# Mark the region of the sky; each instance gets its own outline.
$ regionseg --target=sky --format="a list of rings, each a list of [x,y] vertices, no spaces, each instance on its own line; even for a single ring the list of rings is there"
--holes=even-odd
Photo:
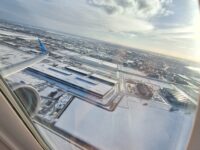
[[[0,0],[0,18],[14,21],[40,27],[56,30],[61,32],[84,36],[114,43],[127,46],[156,52],[200,62],[200,18],[198,0],[8,0]]]

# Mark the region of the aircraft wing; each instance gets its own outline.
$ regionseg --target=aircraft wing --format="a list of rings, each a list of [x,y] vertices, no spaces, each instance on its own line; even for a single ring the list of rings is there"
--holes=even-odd
[[[10,76],[10,75],[20,71],[27,68],[28,67],[29,67],[43,60],[48,57],[48,52],[45,46],[38,37],[38,41],[40,50],[40,54],[37,56],[33,58],[26,60],[22,62],[21,62],[11,65],[5,67],[0,70],[0,74],[2,77],[6,77]]]

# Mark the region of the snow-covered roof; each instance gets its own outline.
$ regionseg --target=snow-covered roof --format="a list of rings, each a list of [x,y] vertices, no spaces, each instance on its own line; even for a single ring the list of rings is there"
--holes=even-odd
[[[34,65],[36,66],[29,68],[33,70],[31,71],[36,71],[40,73],[44,74],[56,80],[60,80],[58,81],[61,82],[65,84],[72,85],[73,88],[77,88],[84,91],[93,93],[94,94],[100,97],[102,97],[106,95],[111,89],[112,91],[113,86],[89,78],[75,73],[70,74],[63,70],[58,71],[58,69],[49,66],[44,64],[40,64],[38,65]],[[57,71],[55,71],[51,68],[53,68]],[[66,72],[65,74],[63,73]]]

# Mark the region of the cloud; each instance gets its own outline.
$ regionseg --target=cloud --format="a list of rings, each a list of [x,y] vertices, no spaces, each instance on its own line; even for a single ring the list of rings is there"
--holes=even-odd
[[[99,0],[99,2],[94,0],[87,0],[88,4],[95,7],[103,9],[105,12],[109,14],[113,14],[117,12],[118,10],[117,9],[119,8],[111,4],[107,3],[104,1],[100,2]]]
[[[154,26],[150,23],[144,20],[139,19],[135,18],[130,19],[129,17],[125,16],[111,16],[105,19],[105,20],[107,23],[107,28],[108,28],[114,32],[118,33],[122,32],[126,33],[127,32],[134,32],[141,33],[145,32],[146,33],[153,30],[154,28]]]
[[[157,16],[167,16],[173,14],[173,12],[168,8],[171,6],[172,2],[172,0],[87,0],[87,3],[91,6],[101,9],[106,12],[106,13],[111,15],[114,14],[129,15],[135,17],[147,19],[150,18]]]
[[[198,30],[196,29],[196,25],[184,25],[180,26],[182,25],[175,27],[171,27],[163,29],[157,29],[153,31],[155,32],[151,33],[151,35],[153,34],[159,37],[159,38],[163,37],[161,38],[166,38],[170,40],[179,40],[183,41],[186,40],[194,41],[199,40],[200,36],[200,30]]]

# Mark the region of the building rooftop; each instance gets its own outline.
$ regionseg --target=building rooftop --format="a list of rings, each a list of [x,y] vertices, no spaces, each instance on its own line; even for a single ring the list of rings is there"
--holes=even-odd
[[[52,67],[43,64],[39,64],[29,68],[30,71],[39,73],[49,77],[49,78],[53,78],[53,79],[68,85],[70,85],[74,88],[76,88],[87,93],[88,92],[91,94],[93,94],[98,97],[102,98],[109,92],[113,89],[113,86],[100,82],[96,80],[91,79],[87,77],[68,71],[65,70]]]
[[[131,150],[135,149],[150,150],[159,150],[162,146],[162,150],[182,150],[186,145],[188,137],[190,132],[191,126],[191,120],[194,116],[192,114],[186,115],[182,112],[178,111],[172,112],[167,111],[164,109],[157,108],[153,106],[146,106],[140,103],[133,101],[131,97],[129,98],[125,97],[121,102],[114,112],[106,111],[102,109],[76,98],[72,102],[68,107],[63,113],[56,123],[54,128],[57,128],[62,132],[69,134],[76,138],[85,142],[93,146],[98,149]]]

